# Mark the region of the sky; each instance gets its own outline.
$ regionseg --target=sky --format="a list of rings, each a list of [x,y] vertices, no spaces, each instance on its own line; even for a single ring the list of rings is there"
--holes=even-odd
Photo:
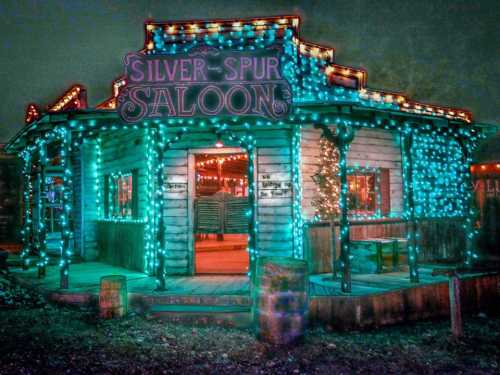
[[[70,0],[64,1],[0,0],[0,81],[2,85],[0,107],[0,142],[5,142],[23,126],[25,109],[28,103],[33,102],[45,107],[56,100],[71,84],[80,83],[87,87],[90,107],[109,97],[111,81],[123,72],[122,60],[125,54],[143,48],[143,24],[146,19],[165,20],[232,18],[292,14],[301,16],[301,38],[308,41],[335,47],[337,63],[366,69],[368,73],[368,88],[402,92],[417,100],[470,109],[478,122],[500,124],[500,63],[499,58],[500,32],[500,6],[497,1],[477,0],[318,0],[304,1],[264,0],[218,0],[214,1],[166,0],[123,1],[113,0]]]

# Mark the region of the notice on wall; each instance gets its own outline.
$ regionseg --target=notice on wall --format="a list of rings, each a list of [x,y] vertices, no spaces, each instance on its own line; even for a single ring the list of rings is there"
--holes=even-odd
[[[261,174],[258,183],[258,197],[266,199],[267,198],[286,198],[292,196],[292,185],[290,181],[283,181],[279,179],[280,175],[266,174]]]
[[[165,189],[167,193],[183,193],[187,192],[187,183],[167,183],[165,184],[166,188],[167,189]]]
[[[168,117],[221,116],[256,116],[276,120],[286,116],[291,112],[292,92],[289,83],[283,76],[280,57],[281,49],[277,46],[252,51],[222,50],[208,46],[202,46],[183,53],[165,55],[159,54],[128,53],[124,59],[126,82],[118,97],[118,113],[124,122],[132,123],[147,119],[155,119]]]

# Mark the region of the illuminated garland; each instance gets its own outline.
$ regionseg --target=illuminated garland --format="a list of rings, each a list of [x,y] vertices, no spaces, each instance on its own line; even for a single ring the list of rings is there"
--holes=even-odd
[[[103,205],[102,195],[100,185],[100,176],[102,165],[102,141],[101,137],[97,137],[95,145],[95,154],[94,173],[95,183],[94,188],[96,195],[96,205],[97,219],[99,220],[104,217],[102,203]]]
[[[155,242],[155,200],[154,169],[154,155],[153,151],[154,143],[153,145],[154,140],[151,129],[145,127],[144,132],[146,148],[146,157],[147,155],[146,165],[147,200],[148,204],[145,211],[145,251],[144,255],[145,267],[145,271],[150,274],[153,274],[156,268],[155,259],[155,249],[156,251]]]
[[[31,245],[30,241],[31,235],[31,226],[32,222],[31,215],[30,198],[32,190],[31,179],[31,154],[27,150],[23,150],[20,154],[23,161],[23,194],[24,214],[24,218],[23,227],[21,231],[23,246],[20,256],[22,261],[23,267],[27,267],[29,263],[28,257],[30,253]]]
[[[164,152],[165,148],[164,141],[164,134],[163,127],[159,127],[154,134],[156,164],[155,168],[156,174],[155,206],[154,207],[155,216],[156,244],[157,252],[156,263],[158,287],[161,291],[165,289],[165,283],[166,271],[165,267],[167,251],[166,250],[166,239],[164,217],[164,194],[165,190],[164,173]]]
[[[304,259],[303,244],[303,235],[304,225],[302,213],[302,205],[301,160],[301,134],[302,126],[299,124],[294,126],[294,131],[292,139],[292,156],[293,200],[293,235],[294,245],[293,249],[295,258]]]
[[[61,288],[68,288],[69,272],[69,266],[71,262],[72,250],[70,244],[70,239],[72,234],[70,230],[70,217],[72,209],[72,173],[70,163],[70,156],[71,148],[68,140],[70,133],[65,129],[61,127],[59,138],[61,141],[61,149],[60,153],[61,157],[61,166],[63,170],[62,199],[63,209],[60,217],[61,223],[61,237],[60,252],[61,256],[60,261],[61,283]]]
[[[333,217],[339,217],[339,197],[340,193],[339,166],[339,154],[335,145],[323,136],[320,138],[320,154],[318,158],[318,169],[313,178],[316,184],[317,192],[317,197],[312,200],[312,206],[315,207],[317,219],[329,220]]]
[[[350,268],[351,261],[353,257],[350,252],[350,230],[348,214],[348,206],[347,161],[347,155],[351,142],[354,137],[354,129],[347,128],[347,124],[344,123],[339,126],[337,136],[338,136],[339,160],[340,191],[339,198],[340,222],[339,238],[340,246],[340,255],[339,264],[342,271],[341,286],[342,293],[350,293],[352,287],[351,283]]]
[[[444,135],[440,135],[435,132],[431,132],[427,134],[414,134],[411,152],[413,163],[413,170],[412,181],[415,193],[415,214],[417,218],[463,217],[467,215],[467,182],[469,178],[461,147],[456,140]]]
[[[37,201],[38,223],[38,245],[39,259],[37,263],[39,276],[45,275],[46,267],[48,265],[49,259],[46,252],[47,246],[46,238],[45,215],[45,203],[46,185],[45,168],[47,164],[46,145],[39,148],[39,163],[40,173],[38,177],[38,197]]]

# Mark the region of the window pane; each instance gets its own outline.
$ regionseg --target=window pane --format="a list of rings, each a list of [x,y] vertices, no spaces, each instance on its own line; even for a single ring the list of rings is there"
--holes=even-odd
[[[109,201],[111,206],[110,210],[112,217],[129,218],[133,217],[133,177],[131,173],[115,176],[111,180],[111,184],[110,188]]]
[[[365,174],[355,174],[347,176],[348,186],[349,190],[348,195],[348,206],[352,213],[357,214],[372,214],[376,209],[375,174],[371,173]]]

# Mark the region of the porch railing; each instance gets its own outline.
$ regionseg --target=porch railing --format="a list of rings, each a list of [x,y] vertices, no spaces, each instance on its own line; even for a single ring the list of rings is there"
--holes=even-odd
[[[463,228],[464,218],[447,218],[445,219],[422,219],[417,221],[417,242],[420,250],[419,255],[419,262],[452,262],[461,261],[465,245],[465,237]],[[337,258],[340,252],[339,233],[339,222],[334,222],[332,227],[329,221],[310,223],[305,232],[305,252],[310,262],[310,273],[325,273],[332,272],[332,246],[334,246]],[[406,238],[407,228],[407,221],[397,218],[356,221],[350,222],[350,239],[354,241],[370,238],[387,238],[391,237]],[[333,234],[336,241],[331,240]]]

